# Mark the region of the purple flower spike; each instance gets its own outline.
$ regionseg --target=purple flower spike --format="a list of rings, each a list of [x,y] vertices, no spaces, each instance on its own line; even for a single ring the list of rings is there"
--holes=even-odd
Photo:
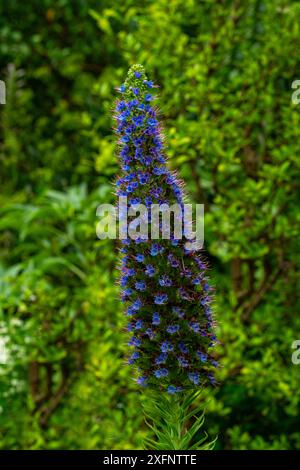
[[[170,226],[170,237],[152,235],[153,226],[160,233],[164,227],[163,220],[167,210],[175,203],[185,212],[185,196],[182,182],[178,180],[176,174],[168,169],[158,111],[153,104],[157,94],[157,87],[147,78],[144,68],[140,65],[134,65],[129,71],[126,79],[119,89],[121,93],[115,107],[115,129],[117,134],[120,169],[115,185],[116,196],[126,196],[128,204],[127,210],[120,210],[120,221],[129,221],[131,229],[136,230],[137,236],[131,238],[128,231],[120,227],[121,235],[127,238],[120,241],[120,274],[121,296],[125,311],[130,320],[127,327],[133,336],[128,343],[135,348],[129,354],[128,362],[139,371],[138,385],[156,388],[174,394],[193,387],[197,388],[205,382],[215,385],[214,372],[218,365],[210,351],[216,343],[212,306],[212,291],[206,271],[207,266],[200,253],[187,247],[188,240],[184,234],[182,238]],[[140,217],[149,227],[148,235],[139,231],[139,220],[129,215],[129,208],[140,204],[145,205],[145,211]],[[164,205],[161,210],[162,215],[154,225],[153,204]],[[173,221],[182,221],[177,214]]]

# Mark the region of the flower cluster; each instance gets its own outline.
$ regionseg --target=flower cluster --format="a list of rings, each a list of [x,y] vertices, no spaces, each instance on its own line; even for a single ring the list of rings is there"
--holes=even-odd
[[[216,342],[211,304],[212,296],[206,273],[206,266],[199,253],[185,249],[185,239],[177,240],[171,234],[171,239],[151,240],[151,237],[141,237],[134,240],[126,238],[121,241],[121,278],[122,298],[128,319],[128,330],[132,335],[128,345],[133,349],[127,362],[135,365],[139,374],[137,381],[140,385],[154,387],[167,391],[172,394],[188,388],[196,387],[208,381],[214,384],[213,368],[218,365],[209,352]],[[183,207],[184,196],[181,182],[167,168],[165,159],[162,133],[158,119],[158,111],[153,103],[155,99],[155,87],[152,81],[148,80],[142,66],[136,65],[130,69],[126,81],[120,88],[121,98],[117,101],[115,114],[116,132],[119,137],[119,153],[122,171],[116,182],[116,192],[118,196],[126,196],[129,205],[144,204],[148,209],[153,204],[179,204]]]

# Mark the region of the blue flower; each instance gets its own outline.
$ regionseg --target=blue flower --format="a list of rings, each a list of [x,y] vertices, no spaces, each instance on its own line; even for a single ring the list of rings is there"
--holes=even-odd
[[[145,174],[141,174],[140,176],[139,174],[139,180],[142,185],[146,184],[149,180],[149,176]]]
[[[139,198],[132,198],[130,201],[130,205],[137,205],[141,203],[141,199]]]
[[[166,169],[162,166],[160,167],[154,167],[153,169],[153,173],[158,176],[161,175],[163,175],[166,171]]]
[[[154,375],[158,378],[165,377],[168,375],[168,370],[164,368],[160,368],[162,369],[158,369],[154,371]]]
[[[179,349],[182,353],[187,354],[189,352],[187,346],[186,347],[185,343],[181,342],[178,345]]]
[[[143,376],[139,376],[141,377],[138,377],[136,381],[138,385],[144,386],[144,388],[147,384],[147,377]]]
[[[219,367],[219,364],[216,360],[212,359],[210,360],[212,361],[210,361],[213,366],[217,368]]]
[[[123,101],[119,101],[116,106],[116,110],[118,111],[122,111],[122,110],[126,109],[126,103]]]
[[[150,126],[154,126],[158,125],[158,123],[156,119],[148,118],[147,122]]]
[[[161,155],[157,157],[157,162],[164,165],[166,164],[166,159]]]
[[[207,376],[209,380],[212,385],[216,385],[216,381],[212,373],[208,373]]]
[[[143,243],[148,239],[147,235],[143,234],[142,235],[141,237],[138,237],[134,240],[135,244],[139,244]]]
[[[168,261],[172,268],[178,268],[180,265],[179,261],[175,258],[173,254],[169,254],[168,257]]]
[[[156,312],[155,311],[152,317],[152,324],[155,325],[159,325],[160,323],[160,317],[158,313]]]
[[[128,105],[129,109],[133,110],[135,108],[138,106],[139,102],[137,99],[132,99],[134,100],[129,101]]]
[[[143,262],[145,258],[143,254],[137,254],[135,258],[138,262]]]
[[[143,281],[137,281],[135,284],[135,288],[140,291],[142,291],[146,290],[146,283]]]
[[[144,155],[141,159],[141,163],[142,163],[148,167],[151,165],[152,165],[152,157],[149,155]]]
[[[178,288],[179,297],[180,295],[181,299],[185,300],[189,300],[191,299],[190,295],[184,288],[180,288],[179,290]]]
[[[138,299],[132,304],[132,308],[137,311],[138,310],[141,308],[142,304],[141,300],[139,299]]]
[[[126,88],[126,87],[123,83],[120,87],[120,92],[123,93],[125,92]]]
[[[139,182],[135,181],[133,182],[132,182],[130,186],[131,186],[132,190],[139,188],[138,187],[138,183]]]
[[[207,360],[207,355],[201,352],[202,351],[197,351],[196,353],[201,362],[206,362]]]
[[[161,305],[166,303],[168,299],[168,298],[167,294],[158,294],[154,296],[154,303],[158,305]]]
[[[135,329],[141,329],[143,325],[142,319],[141,321],[140,319],[136,321],[135,325]]]
[[[161,353],[155,360],[155,364],[159,365],[160,364],[164,364],[166,362],[167,358],[168,357],[166,353]]]
[[[192,330],[197,333],[200,333],[201,329],[200,331],[200,326],[198,322],[192,321],[189,325]]]
[[[160,187],[156,188],[152,188],[150,191],[151,195],[154,197],[159,198],[161,195],[163,191],[164,190]]]
[[[126,288],[128,289],[125,289],[123,293],[127,296],[129,296],[133,294],[133,290],[130,288]]]
[[[153,96],[149,93],[147,94],[146,94],[144,98],[145,100],[145,101],[149,102],[149,101],[153,100]]]
[[[157,243],[153,243],[151,247],[150,252],[151,256],[155,256],[159,254],[160,252],[160,247]]]
[[[138,147],[135,151],[135,157],[137,160],[141,160],[141,159],[143,155],[142,150],[139,148]]]
[[[126,143],[130,141],[130,139],[128,135],[125,135],[121,137],[121,142]]]
[[[159,284],[162,286],[168,287],[172,286],[172,280],[166,275],[165,275],[160,278],[159,279]]]
[[[198,385],[200,382],[200,378],[199,374],[194,372],[190,372],[189,374],[188,372],[188,378],[189,378],[191,382],[193,382],[194,385]]]
[[[173,351],[174,348],[172,344],[167,341],[164,341],[161,346],[160,348],[163,353],[164,353],[168,352]]]
[[[170,334],[174,334],[178,332],[180,328],[179,325],[170,325],[168,326],[166,331]]]
[[[131,316],[136,314],[136,310],[131,306],[129,308],[128,306],[127,312],[127,316]]]
[[[124,287],[126,286],[128,282],[128,278],[127,276],[123,276],[121,280],[121,286]]]
[[[141,346],[141,340],[138,338],[134,336],[130,339],[130,340],[128,344],[130,346],[134,346],[138,347]]]
[[[146,196],[145,200],[145,204],[147,208],[150,208],[152,204],[152,199],[148,196]]]
[[[129,126],[125,128],[125,134],[129,136],[131,135],[134,129],[133,130],[133,126]]]
[[[183,318],[185,314],[183,310],[178,307],[172,307],[172,312],[178,316],[179,318]]]
[[[196,257],[195,260],[195,262],[200,270],[205,270],[206,266],[205,262],[204,262],[199,258]]]
[[[151,328],[147,328],[145,332],[146,334],[149,338],[150,339],[152,339],[154,337],[154,333],[152,329]]]
[[[178,359],[179,365],[184,368],[189,367],[189,363],[188,362],[183,356],[179,356]]]
[[[132,268],[128,268],[126,271],[126,273],[127,277],[131,277],[136,275],[136,273],[134,269]]]
[[[137,71],[134,73],[134,74],[136,78],[140,78],[141,77],[141,73]]]
[[[138,127],[142,125],[143,123],[143,116],[134,116],[132,120],[134,125]]]
[[[205,306],[204,310],[205,316],[209,319],[211,319],[212,315],[212,311],[211,307],[207,306]]]
[[[171,385],[169,385],[167,389],[167,392],[170,394],[174,394],[182,391],[182,387],[178,387]]]
[[[127,157],[128,157],[128,153],[129,147],[127,146],[125,146],[121,149],[120,154],[120,155],[122,158]]]
[[[128,361],[129,364],[133,364],[135,360],[137,360],[140,356],[139,352],[135,351],[130,357]]]
[[[155,275],[156,271],[154,267],[155,266],[149,265],[147,265],[145,271],[145,272],[149,277],[153,277]]]

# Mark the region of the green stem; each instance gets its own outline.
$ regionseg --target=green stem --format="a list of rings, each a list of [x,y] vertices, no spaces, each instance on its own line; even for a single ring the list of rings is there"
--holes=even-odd
[[[145,439],[144,447],[148,449],[161,450],[212,450],[217,438],[212,441],[207,440],[207,435],[204,431],[200,431],[204,423],[204,409],[203,404],[199,399],[202,391],[190,391],[174,395],[156,391],[147,391],[143,398],[143,405],[146,423],[153,432],[154,437]]]

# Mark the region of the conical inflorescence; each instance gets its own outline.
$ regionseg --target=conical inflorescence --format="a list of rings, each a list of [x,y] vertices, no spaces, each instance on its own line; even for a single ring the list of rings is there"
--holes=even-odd
[[[129,344],[131,350],[128,362],[134,365],[138,371],[137,382],[141,385],[148,386],[173,393],[200,386],[205,382],[215,383],[213,371],[217,364],[210,352],[216,341],[212,316],[212,292],[206,273],[206,265],[199,252],[186,249],[186,238],[177,239],[171,232],[171,239],[151,240],[151,236],[133,238],[127,237],[121,241],[121,280],[122,298],[128,319],[128,330],[132,335]],[[115,114],[116,132],[119,137],[119,153],[121,168],[121,173],[116,182],[118,196],[127,197],[128,207],[143,203],[149,210],[149,221],[151,221],[151,208],[153,204],[178,204],[183,208],[184,198],[182,186],[175,174],[168,170],[164,154],[163,136],[158,119],[158,111],[153,104],[155,87],[147,78],[143,66],[135,65],[129,71],[126,81],[120,88],[121,98],[117,101]]]

